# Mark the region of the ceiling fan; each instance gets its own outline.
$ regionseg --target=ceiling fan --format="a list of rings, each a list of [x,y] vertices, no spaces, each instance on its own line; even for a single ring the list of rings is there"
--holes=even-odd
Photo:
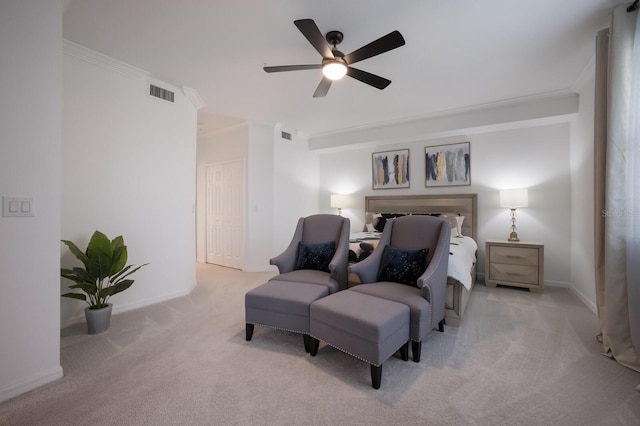
[[[354,68],[350,65],[404,45],[405,41],[399,31],[394,31],[346,55],[336,49],[343,39],[343,33],[339,31],[330,31],[324,37],[312,19],[301,19],[293,22],[315,49],[323,56],[321,64],[274,66],[264,66],[264,71],[268,73],[315,69],[322,69],[323,77],[315,91],[313,97],[325,97],[333,81],[341,78],[346,75],[381,90],[387,87],[392,81],[359,69]]]

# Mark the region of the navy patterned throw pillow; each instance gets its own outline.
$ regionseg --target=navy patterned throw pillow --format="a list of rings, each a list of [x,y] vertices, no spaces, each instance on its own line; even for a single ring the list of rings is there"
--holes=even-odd
[[[428,248],[416,250],[404,250],[388,245],[385,246],[379,270],[377,281],[390,281],[417,287],[417,280],[424,272],[428,265],[427,257],[429,252]]]
[[[298,246],[298,255],[295,269],[309,269],[329,272],[329,265],[335,253],[336,247],[335,242],[315,244],[307,244],[300,242]]]

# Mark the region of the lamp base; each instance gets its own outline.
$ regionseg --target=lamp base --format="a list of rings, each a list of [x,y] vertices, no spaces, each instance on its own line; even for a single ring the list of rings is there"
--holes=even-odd
[[[511,208],[511,215],[510,213],[511,219],[511,232],[508,241],[513,242],[518,242],[520,241],[517,234],[516,227],[516,221],[517,223],[516,217],[517,217],[515,208]]]

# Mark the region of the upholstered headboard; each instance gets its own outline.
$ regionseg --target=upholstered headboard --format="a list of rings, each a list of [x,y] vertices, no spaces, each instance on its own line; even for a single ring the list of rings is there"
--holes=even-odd
[[[408,214],[436,214],[459,215],[465,216],[462,228],[462,235],[470,236],[477,241],[477,194],[446,194],[442,195],[415,195],[393,196],[365,196],[365,212],[369,213]]]

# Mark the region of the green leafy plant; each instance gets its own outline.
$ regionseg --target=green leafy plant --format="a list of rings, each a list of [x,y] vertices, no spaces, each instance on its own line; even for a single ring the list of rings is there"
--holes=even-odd
[[[84,266],[71,269],[61,268],[61,276],[75,282],[68,288],[81,290],[81,293],[71,292],[60,296],[81,300],[89,304],[89,309],[99,309],[107,306],[107,302],[110,297],[127,289],[133,284],[134,280],[126,278],[149,263],[135,267],[131,265],[126,265],[128,257],[127,248],[124,244],[123,236],[119,236],[112,240],[99,231],[95,231],[88,244],[86,251],[82,252],[72,241],[62,240],[69,250]]]

